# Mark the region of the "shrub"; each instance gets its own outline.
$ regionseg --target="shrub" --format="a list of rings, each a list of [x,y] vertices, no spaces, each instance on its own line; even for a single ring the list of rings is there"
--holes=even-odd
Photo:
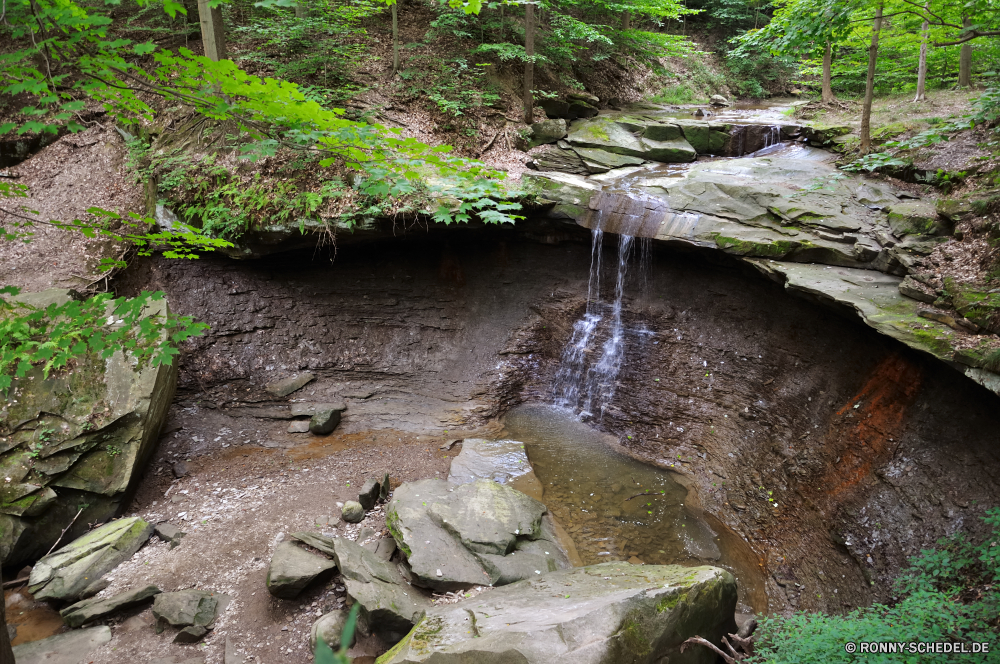
[[[762,617],[757,635],[757,654],[746,661],[756,664],[831,664],[861,661],[877,664],[884,662],[974,662],[997,661],[997,654],[967,654],[850,654],[845,648],[846,643],[879,642],[931,642],[950,641],[956,643],[989,642],[994,650],[1000,624],[1000,590],[995,586],[1000,580],[1000,509],[994,508],[987,511],[984,521],[992,530],[984,540],[974,544],[961,533],[939,540],[936,547],[910,559],[910,565],[897,580],[895,587],[903,598],[893,606],[877,604],[855,610],[843,616],[831,616],[818,613],[798,613],[788,617]]]

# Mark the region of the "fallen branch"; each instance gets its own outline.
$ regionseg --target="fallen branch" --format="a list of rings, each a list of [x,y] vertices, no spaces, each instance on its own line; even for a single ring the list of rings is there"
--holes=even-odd
[[[701,645],[709,648],[722,658],[727,664],[735,664],[738,662],[734,658],[728,655],[709,641],[701,637],[696,636],[688,639],[683,643],[681,644],[680,651],[682,654],[689,645]]]
[[[69,529],[75,522],[82,512],[83,512],[84,508],[80,508],[80,509],[68,525],[64,528],[59,537],[49,550],[46,555],[46,556],[52,553],[60,542],[65,534]]]

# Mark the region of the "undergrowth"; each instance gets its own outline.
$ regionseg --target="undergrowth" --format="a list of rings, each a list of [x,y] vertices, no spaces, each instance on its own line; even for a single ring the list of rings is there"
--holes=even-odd
[[[845,615],[835,616],[818,613],[797,613],[789,617],[777,616],[761,618],[757,637],[757,654],[746,661],[756,664],[831,664],[863,661],[871,663],[896,662],[979,662],[1000,660],[1000,650],[996,642],[1000,625],[1000,508],[988,509],[983,520],[992,529],[983,540],[973,542],[963,532],[939,540],[936,547],[911,558],[909,566],[896,581],[896,588],[902,598],[892,606],[879,604],[857,609]],[[904,656],[889,654],[854,654],[844,647],[849,643],[858,644],[872,642],[948,642],[966,644],[989,642],[990,654],[924,654],[907,652]]]

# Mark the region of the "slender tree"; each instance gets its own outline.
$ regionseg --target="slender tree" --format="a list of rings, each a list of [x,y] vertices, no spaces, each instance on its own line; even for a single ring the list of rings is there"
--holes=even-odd
[[[204,53],[205,57],[217,62],[227,58],[226,52],[225,31],[222,14],[220,6],[212,7],[210,0],[198,0],[198,10],[200,21]]]
[[[526,124],[533,124],[533,110],[534,106],[532,93],[534,69],[534,56],[535,52],[534,45],[535,30],[534,9],[534,4],[530,2],[526,4],[525,23],[525,49],[526,55],[524,75],[523,108],[524,120]]]
[[[393,57],[393,75],[396,75],[399,69],[399,46],[398,23],[398,4],[395,0],[391,3],[392,21]]]
[[[925,90],[927,70],[927,55],[929,36],[929,21],[925,17],[921,29],[921,42],[918,66],[918,76],[916,94],[914,100],[916,102],[926,100]],[[930,6],[930,0],[924,4],[924,10],[929,12]]]
[[[821,93],[823,102],[826,103],[832,102],[835,98],[832,88],[832,44],[829,37],[826,42],[823,60],[822,83]]]
[[[871,42],[869,47],[867,81],[862,113],[860,144],[860,151],[862,155],[867,154],[871,148],[871,137],[870,132],[871,110],[874,93],[875,76],[878,53],[878,44],[883,18],[883,3],[881,0],[877,6],[872,31]]]
[[[972,46],[970,42],[966,42],[961,45],[960,56],[959,79],[958,84],[961,87],[967,87],[971,86],[972,52]],[[968,16],[964,16],[962,23],[964,31],[968,31],[972,25],[972,18]]]

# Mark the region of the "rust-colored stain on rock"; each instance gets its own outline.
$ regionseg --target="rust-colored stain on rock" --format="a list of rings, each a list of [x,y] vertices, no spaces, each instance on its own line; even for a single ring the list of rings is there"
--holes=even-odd
[[[893,352],[878,363],[859,392],[840,409],[831,423],[833,432],[828,440],[831,448],[835,448],[842,458],[827,474],[827,481],[821,485],[828,487],[827,494],[835,496],[854,487],[867,478],[872,477],[873,466],[889,459],[899,443],[900,433],[905,423],[906,413],[917,397],[922,383],[923,371],[920,367],[899,354]]]

